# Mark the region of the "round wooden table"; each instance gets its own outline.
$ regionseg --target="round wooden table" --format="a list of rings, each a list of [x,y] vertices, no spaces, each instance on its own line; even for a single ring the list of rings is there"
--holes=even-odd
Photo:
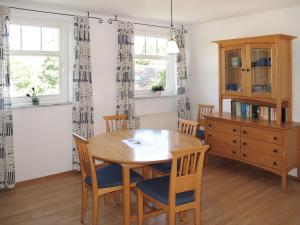
[[[130,208],[130,169],[156,163],[166,162],[172,159],[171,151],[178,151],[193,147],[202,146],[202,142],[197,138],[177,132],[165,130],[141,129],[137,129],[135,130],[130,130],[111,133],[106,133],[95,136],[89,140],[88,147],[91,151],[94,158],[97,159],[109,162],[117,163],[121,165],[123,169],[123,175],[124,209],[124,225],[128,225],[131,223]],[[129,143],[129,145],[125,143]]]

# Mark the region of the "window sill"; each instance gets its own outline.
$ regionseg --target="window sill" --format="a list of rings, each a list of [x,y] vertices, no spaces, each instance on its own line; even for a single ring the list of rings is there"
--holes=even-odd
[[[146,99],[159,98],[174,97],[178,96],[177,95],[173,93],[163,93],[160,95],[156,95],[152,93],[152,94],[139,95],[135,95],[135,97],[134,98],[138,100],[141,99]]]
[[[31,103],[12,105],[11,109],[18,109],[33,108],[48,107],[57,106],[68,105],[72,105],[72,103],[68,101],[66,102],[57,102],[53,103],[55,102],[42,103],[38,105],[32,105]]]

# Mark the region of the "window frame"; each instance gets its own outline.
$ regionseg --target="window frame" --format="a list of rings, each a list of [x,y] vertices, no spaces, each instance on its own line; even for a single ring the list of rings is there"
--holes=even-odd
[[[70,102],[70,68],[71,63],[70,56],[70,40],[71,25],[69,20],[53,18],[46,15],[27,16],[15,14],[12,14],[10,21],[10,25],[22,25],[35,26],[49,28],[55,28],[59,29],[60,33],[59,47],[59,51],[53,51],[33,50],[16,50],[10,49],[10,56],[16,55],[17,56],[58,56],[60,60],[59,61],[59,77],[60,81],[59,94],[55,95],[44,95],[38,96],[41,104],[53,104]],[[32,105],[31,101],[27,96],[21,97],[12,97],[12,106],[15,107]]]
[[[176,55],[172,54],[168,54],[164,56],[156,55],[146,55],[146,51],[145,54],[133,54],[133,57],[134,63],[136,59],[148,59],[153,60],[157,59],[158,60],[166,60],[167,81],[166,84],[167,86],[165,90],[163,91],[161,96],[158,96],[154,94],[151,90],[135,90],[135,97],[138,98],[151,97],[172,96],[176,95],[176,86],[175,88],[176,82]],[[143,36],[147,37],[164,38],[168,41],[169,39],[169,33],[167,32],[161,32],[150,30],[143,30],[139,29],[135,31],[134,36]],[[135,74],[135,69],[134,72]]]

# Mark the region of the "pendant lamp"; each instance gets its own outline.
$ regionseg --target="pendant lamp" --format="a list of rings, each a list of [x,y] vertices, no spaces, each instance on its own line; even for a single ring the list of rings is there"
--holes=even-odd
[[[171,18],[170,35],[170,39],[167,45],[166,52],[169,54],[175,54],[179,53],[179,49],[177,45],[176,41],[174,37],[173,28],[173,0],[171,0]]]

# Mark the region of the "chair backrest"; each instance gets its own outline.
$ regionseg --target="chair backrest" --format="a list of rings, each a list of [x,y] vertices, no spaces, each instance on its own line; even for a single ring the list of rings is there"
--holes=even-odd
[[[205,119],[204,115],[208,115],[213,113],[214,105],[210,105],[198,104],[198,108],[197,121],[199,122],[200,126],[204,126],[205,124]]]
[[[123,114],[119,114],[121,115],[113,115],[103,116],[104,121],[105,119],[106,127],[106,133],[112,133],[116,131],[123,130],[127,130],[127,124],[126,119],[127,121],[127,115]]]
[[[85,178],[88,176],[90,176],[92,181],[92,185],[93,189],[97,189],[97,184],[96,171],[94,161],[92,155],[88,149],[87,147],[88,141],[84,138],[74,133],[73,132],[73,137],[74,137],[78,152],[80,162],[80,166],[82,178],[82,182],[85,182]]]
[[[170,181],[169,200],[170,204],[175,204],[176,198],[176,194],[179,193],[194,190],[195,201],[200,200],[201,187],[204,161],[205,154],[209,147],[208,145],[203,145],[205,146],[201,146],[178,151],[174,150],[172,153],[173,157],[170,177]]]
[[[179,124],[179,129],[177,130],[181,133],[187,134],[189,135],[196,136],[196,131],[199,124],[197,121],[193,121],[189,120],[180,119],[178,120]]]

